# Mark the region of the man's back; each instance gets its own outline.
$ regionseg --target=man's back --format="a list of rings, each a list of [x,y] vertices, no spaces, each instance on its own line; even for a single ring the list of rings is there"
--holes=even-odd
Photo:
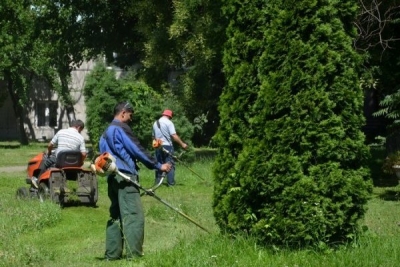
[[[161,139],[163,143],[163,145],[168,145],[172,146],[172,142],[171,135],[176,134],[176,132],[173,122],[168,119],[164,117],[161,117],[161,118],[153,124],[153,133],[155,137],[156,138]],[[159,127],[157,123],[157,122],[159,122]]]
[[[70,127],[71,128],[59,130],[50,143],[57,144],[56,155],[61,151],[68,150],[75,150],[80,151],[83,153],[87,152],[86,151],[85,144],[83,136],[74,128]]]

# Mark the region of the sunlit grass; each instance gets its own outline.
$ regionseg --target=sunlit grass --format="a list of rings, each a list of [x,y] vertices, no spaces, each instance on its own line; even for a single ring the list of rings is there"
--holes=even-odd
[[[0,172],[0,241],[0,266],[159,266],[261,266],[338,266],[365,266],[369,267],[381,266],[385,267],[398,266],[400,259],[398,248],[400,241],[400,206],[399,202],[400,186],[384,188],[375,188],[373,197],[368,204],[369,209],[363,222],[368,230],[353,244],[338,249],[319,252],[312,250],[294,250],[274,249],[267,244],[261,246],[249,237],[232,237],[220,234],[214,219],[211,205],[213,192],[210,160],[201,160],[189,165],[192,169],[211,184],[207,184],[182,165],[177,165],[176,179],[177,185],[173,188],[162,186],[156,190],[156,194],[171,205],[177,208],[211,232],[207,233],[178,214],[151,196],[142,196],[146,221],[145,230],[144,257],[132,262],[122,260],[115,262],[102,261],[105,245],[105,228],[108,217],[109,203],[105,178],[99,176],[99,199],[96,208],[83,206],[69,206],[62,209],[53,203],[41,203],[36,200],[24,201],[16,200],[15,193],[18,187],[25,186],[25,173],[21,171],[13,173]],[[141,183],[145,188],[152,187],[154,180],[154,173],[142,166],[140,173]],[[21,149],[19,153],[36,153],[35,148],[30,151]]]

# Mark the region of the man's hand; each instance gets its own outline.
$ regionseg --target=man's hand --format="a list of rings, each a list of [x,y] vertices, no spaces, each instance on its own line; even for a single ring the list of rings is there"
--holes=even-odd
[[[182,147],[185,151],[188,147],[189,146],[185,143],[184,144],[183,142]]]
[[[169,172],[171,169],[172,165],[168,163],[163,164],[161,165],[161,169],[160,170],[164,172]]]

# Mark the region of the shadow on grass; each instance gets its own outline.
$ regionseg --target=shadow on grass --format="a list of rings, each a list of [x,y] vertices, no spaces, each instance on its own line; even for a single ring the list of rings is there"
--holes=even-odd
[[[21,147],[20,144],[8,144],[0,143],[0,148],[5,149],[17,149]]]
[[[369,162],[368,163],[373,181],[374,188],[375,187],[393,187],[398,186],[399,182],[398,178],[394,175],[388,174],[383,172],[382,167],[385,159],[387,155],[386,148],[382,146],[379,146],[375,147],[371,147],[371,158]]]
[[[76,207],[83,206],[81,207],[95,208],[95,209],[99,207],[97,204],[98,203],[83,203],[77,200],[68,200],[70,201],[61,204],[62,209],[63,208]]]
[[[396,187],[398,184],[399,186],[399,181],[397,177],[395,177],[388,175],[381,175],[381,177],[373,179],[373,183],[375,187]]]
[[[386,190],[378,195],[379,197],[380,198],[387,201],[399,201],[400,199],[400,192],[396,190],[386,189],[388,190]]]

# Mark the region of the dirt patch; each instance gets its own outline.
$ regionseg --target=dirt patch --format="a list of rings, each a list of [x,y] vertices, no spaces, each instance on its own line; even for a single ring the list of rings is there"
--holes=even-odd
[[[9,166],[5,167],[0,167],[0,173],[3,172],[14,172],[25,171],[27,167],[25,166]]]

